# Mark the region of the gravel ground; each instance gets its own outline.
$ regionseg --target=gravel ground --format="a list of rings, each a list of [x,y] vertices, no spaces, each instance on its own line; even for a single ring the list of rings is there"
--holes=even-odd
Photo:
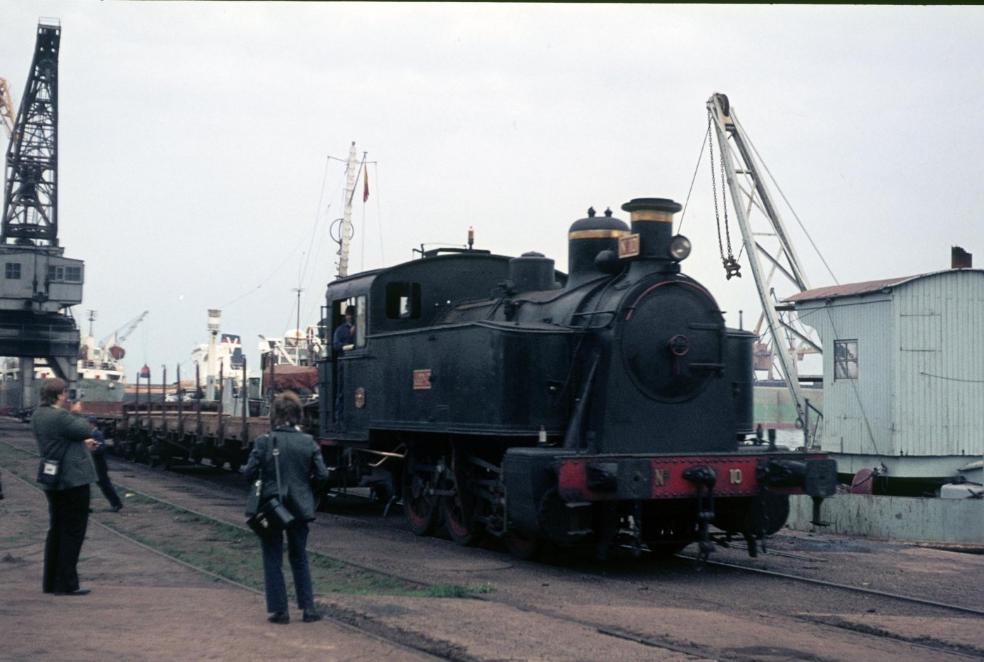
[[[664,564],[624,559],[601,565],[558,556],[546,564],[518,562],[497,549],[463,549],[445,540],[412,536],[397,512],[384,519],[375,510],[348,500],[320,517],[312,532],[310,547],[335,558],[424,583],[490,586],[493,592],[464,600],[424,599],[401,596],[322,594],[321,599],[328,610],[354,624],[368,624],[443,645],[449,657],[461,659],[647,659],[834,660],[965,659],[984,655],[984,639],[980,618],[721,568],[709,567],[698,573],[690,562],[677,560]],[[984,581],[984,557],[822,535],[792,534],[775,537],[771,548],[778,553],[752,562],[741,559],[739,550],[729,550],[717,556],[774,570],[980,607],[981,593],[970,588]],[[112,462],[116,482],[227,521],[240,523],[244,488],[235,476],[197,476],[192,472],[164,472],[122,462]],[[4,440],[28,448],[24,429],[0,424]]]
[[[40,587],[47,514],[44,497],[37,490],[3,472],[4,500],[0,502],[0,660],[224,660],[228,659],[357,660],[411,660],[428,658],[325,621],[309,624],[294,622],[286,626],[271,625],[266,621],[263,597],[215,580],[123,540],[100,526],[90,524],[79,565],[83,584],[93,592],[83,597],[60,597],[42,594]]]

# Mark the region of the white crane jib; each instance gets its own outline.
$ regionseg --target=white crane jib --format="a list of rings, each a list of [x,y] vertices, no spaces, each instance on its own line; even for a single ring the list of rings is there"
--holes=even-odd
[[[150,312],[146,310],[131,320],[130,320],[107,336],[98,342],[100,346],[114,346],[125,341],[147,316]]]
[[[146,310],[125,325],[117,334],[117,342],[124,342],[140,324],[150,312]]]
[[[0,77],[0,120],[4,125],[8,138],[12,136],[15,124],[15,114],[16,112],[12,96],[10,93],[8,81],[4,78]]]
[[[721,164],[741,231],[744,248],[762,306],[762,315],[756,332],[760,334],[763,323],[767,328],[773,356],[784,378],[793,399],[799,420],[805,430],[809,415],[798,372],[797,359],[805,353],[819,353],[821,348],[815,331],[799,322],[788,308],[780,306],[773,283],[777,275],[785,278],[797,293],[809,289],[807,277],[771,194],[761,174],[763,169],[755,149],[737,119],[727,97],[716,92],[707,102],[709,133],[712,128],[719,149]],[[714,171],[712,142],[712,178],[717,175]],[[737,263],[728,275],[736,275]]]

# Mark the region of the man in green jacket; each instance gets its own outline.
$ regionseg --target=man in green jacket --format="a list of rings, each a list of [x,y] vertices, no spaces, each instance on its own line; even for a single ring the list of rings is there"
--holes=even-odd
[[[59,460],[60,466],[57,484],[44,487],[49,507],[49,526],[45,549],[43,584],[44,592],[59,595],[86,595],[90,590],[80,588],[76,566],[87,528],[90,498],[90,484],[96,481],[96,472],[89,453],[98,443],[91,437],[92,429],[84,418],[74,415],[65,409],[66,383],[60,379],[45,380],[41,390],[41,403],[32,416],[31,422],[41,458]]]

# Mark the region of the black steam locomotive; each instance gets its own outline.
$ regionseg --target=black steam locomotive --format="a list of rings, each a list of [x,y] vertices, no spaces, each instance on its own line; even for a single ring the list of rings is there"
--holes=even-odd
[[[788,494],[805,493],[814,497],[816,518],[821,499],[835,492],[836,463],[819,455],[774,452],[741,443],[752,431],[752,333],[728,328],[711,293],[679,270],[691,247],[685,236],[672,236],[673,216],[681,207],[671,200],[644,197],[621,206],[631,217],[631,228],[608,211],[578,220],[569,228],[569,275],[555,271],[553,260],[535,252],[512,258],[470,248],[432,250],[409,262],[336,280],[326,287],[326,325],[335,328],[354,307],[354,337],[319,363],[320,439],[337,486],[367,486],[393,500],[400,495],[412,530],[423,536],[442,526],[454,541],[470,545],[483,534],[504,537],[513,553],[529,557],[543,540],[562,545],[593,544],[602,556],[617,543],[669,554],[696,540],[707,554],[716,536],[743,535],[753,556],[762,537],[781,528],[788,514]]]

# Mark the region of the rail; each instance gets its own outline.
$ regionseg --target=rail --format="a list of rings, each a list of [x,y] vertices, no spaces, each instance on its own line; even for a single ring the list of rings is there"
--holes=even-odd
[[[786,573],[721,561],[705,560],[704,565],[733,569],[766,576],[831,588],[835,588],[861,594],[872,595],[904,602],[980,616],[984,616],[984,609],[940,602],[923,598],[873,589]],[[676,554],[679,558],[697,561],[697,557],[686,554]]]

